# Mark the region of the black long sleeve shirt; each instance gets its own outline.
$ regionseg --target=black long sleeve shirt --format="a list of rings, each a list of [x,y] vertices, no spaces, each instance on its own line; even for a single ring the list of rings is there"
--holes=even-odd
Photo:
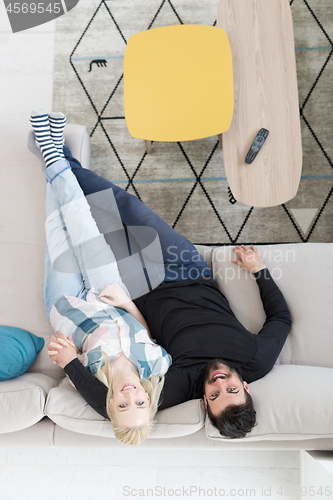
[[[211,278],[164,283],[149,293],[134,301],[148,323],[153,338],[171,354],[173,362],[165,376],[165,382],[161,396],[159,409],[167,408],[189,400],[202,397],[204,375],[208,363],[215,358],[221,358],[236,368],[246,382],[250,383],[262,377],[271,370],[284,344],[291,327],[291,319],[289,309],[281,292],[273,280],[267,268],[255,274],[266,316],[266,320],[258,335],[249,332],[237,319],[232,311],[226,298],[219,289],[217,283]],[[80,393],[91,407],[108,419],[105,407],[107,388],[84,368],[77,358],[63,368]]]

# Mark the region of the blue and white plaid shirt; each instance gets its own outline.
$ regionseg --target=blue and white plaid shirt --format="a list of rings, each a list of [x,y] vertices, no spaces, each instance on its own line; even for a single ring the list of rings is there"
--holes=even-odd
[[[152,374],[161,375],[165,374],[172,362],[171,356],[160,346],[150,339],[146,330],[135,318],[122,309],[111,306],[98,299],[98,293],[93,289],[88,292],[85,300],[75,297],[62,296],[52,308],[50,315],[50,321],[54,331],[61,331],[66,337],[71,334],[74,343],[81,353],[77,357],[85,367],[93,374],[104,365],[104,359],[101,350],[107,355],[110,361],[115,360],[120,354],[124,353],[138,371],[141,379],[149,378]]]

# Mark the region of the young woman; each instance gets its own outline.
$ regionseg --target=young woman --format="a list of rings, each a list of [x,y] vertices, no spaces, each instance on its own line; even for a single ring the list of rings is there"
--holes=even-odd
[[[52,326],[58,337],[50,337],[49,354],[63,369],[71,360],[78,358],[91,373],[108,387],[106,404],[108,416],[113,423],[116,437],[124,443],[136,444],[145,439],[151,429],[164,379],[164,375],[171,363],[171,357],[166,351],[151,340],[146,322],[141,314],[129,297],[127,288],[120,275],[113,252],[101,234],[91,214],[89,205],[63,153],[63,131],[66,119],[60,112],[49,115],[41,109],[32,112],[31,121],[35,134],[35,139],[41,150],[46,167],[44,172],[47,180],[46,209],[46,235],[47,243],[45,257],[44,291],[45,307]]]

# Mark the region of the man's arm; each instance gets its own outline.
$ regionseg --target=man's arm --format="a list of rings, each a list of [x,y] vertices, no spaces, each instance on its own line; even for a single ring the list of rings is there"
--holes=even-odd
[[[269,270],[266,268],[254,274],[259,288],[261,298],[266,315],[266,320],[259,334],[261,335],[266,332],[265,326],[272,323],[279,329],[280,323],[289,327],[289,331],[292,323],[289,309],[282,293],[271,276]]]
[[[236,246],[233,250],[236,254],[238,258],[232,259],[232,262],[236,263],[243,269],[249,272],[254,274],[258,272],[266,267],[257,249],[252,244],[250,248],[244,245]]]
[[[266,320],[262,329],[259,333],[261,335],[267,331],[266,326],[273,322],[279,331],[281,326],[285,334],[286,326],[289,326],[288,333],[291,325],[291,318],[288,306],[280,290],[272,278],[269,271],[266,267],[258,251],[252,244],[250,249],[243,244],[241,247],[237,246],[234,250],[238,258],[232,260],[242,268],[254,275],[258,284],[261,298],[266,315]]]
[[[254,357],[244,369],[243,377],[247,382],[251,382],[260,378],[267,374],[273,367],[281,351],[289,333],[292,324],[290,312],[282,293],[272,278],[269,271],[264,264],[256,248],[251,245],[251,249],[244,246],[238,247],[234,250],[239,259],[232,259],[246,270],[253,273],[256,279],[259,289],[261,298],[266,315],[266,321],[256,337],[257,351]]]
[[[266,321],[256,337],[257,349],[254,361],[257,363],[257,375],[256,379],[260,378],[267,374],[273,367],[283,347],[291,328],[292,321],[289,309],[285,300],[280,290],[272,278],[267,268],[255,274],[261,297],[266,315]]]

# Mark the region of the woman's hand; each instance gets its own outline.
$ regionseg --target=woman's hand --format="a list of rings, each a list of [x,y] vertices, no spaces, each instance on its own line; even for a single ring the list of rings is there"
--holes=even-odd
[[[98,297],[107,304],[127,310],[128,306],[132,304],[132,300],[130,298],[120,286],[116,284],[111,284],[106,287],[100,294]]]
[[[238,258],[232,259],[232,262],[236,263],[242,268],[249,272],[255,273],[266,267],[262,259],[257,250],[252,244],[250,249],[244,245],[236,246],[233,250],[236,254]]]
[[[57,338],[53,336],[50,337],[50,342],[47,347],[48,349],[48,353],[53,360],[53,364],[58,364],[62,368],[63,368],[74,359],[77,357],[77,349],[72,341],[71,336],[66,338],[60,331],[57,331]]]

